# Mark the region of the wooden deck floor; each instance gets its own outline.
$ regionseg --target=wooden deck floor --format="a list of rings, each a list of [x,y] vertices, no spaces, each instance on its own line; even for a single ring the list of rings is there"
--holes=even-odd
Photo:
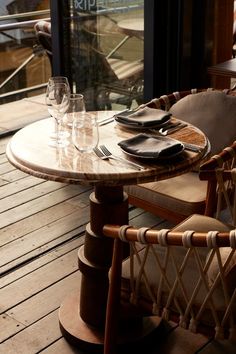
[[[7,160],[5,154],[5,147],[10,137],[1,137],[0,142],[0,271],[0,354],[33,354],[37,353],[52,354],[70,354],[75,353],[82,354],[82,352],[68,344],[61,335],[58,323],[58,308],[66,295],[75,290],[79,291],[80,279],[77,263],[77,251],[84,241],[84,230],[89,218],[88,199],[91,189],[86,187],[69,185],[42,180],[25,174],[14,168]],[[192,334],[178,327],[172,327],[171,331],[160,341],[154,343],[152,348],[144,354],[191,354],[195,353],[208,354],[235,354],[236,347],[225,341],[220,343],[214,341],[210,342],[203,336]],[[157,218],[138,209],[131,209],[130,214],[130,219],[135,226],[143,225],[152,226],[162,223],[162,227],[166,226],[165,221]]]

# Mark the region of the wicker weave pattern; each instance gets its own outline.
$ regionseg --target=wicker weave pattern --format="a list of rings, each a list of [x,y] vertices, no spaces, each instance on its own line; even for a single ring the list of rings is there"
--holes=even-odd
[[[130,282],[131,294],[130,299],[132,303],[138,303],[144,292],[151,300],[153,313],[168,318],[172,311],[179,313],[179,324],[184,327],[196,331],[199,323],[204,322],[205,311],[207,311],[208,318],[215,329],[215,338],[222,338],[227,337],[236,339],[235,326],[236,307],[235,300],[236,293],[235,284],[229,284],[227,278],[229,271],[229,265],[236,262],[235,250],[236,230],[224,235],[224,244],[219,243],[220,235],[219,231],[210,231],[205,234],[197,234],[198,230],[192,231],[186,231],[179,235],[176,244],[176,235],[172,236],[173,231],[168,230],[152,231],[151,237],[147,228],[141,228],[136,232],[130,243]],[[221,219],[234,227],[236,226],[236,170],[235,166],[236,156],[236,142],[235,142],[201,166],[200,177],[214,183],[215,197],[209,196],[211,202],[215,200],[216,204],[216,218]],[[159,279],[155,283],[155,287],[149,280],[149,276],[146,267],[150,254],[155,261],[155,265]],[[194,282],[190,292],[186,280],[189,276],[188,268],[196,270]],[[119,236],[122,241],[130,241],[127,236],[131,229],[126,227],[120,227]],[[213,265],[216,269],[214,282],[209,280]],[[136,242],[144,244],[145,249],[140,253],[140,247]],[[161,246],[165,248],[164,257],[162,252],[158,252]],[[224,303],[219,302],[219,293]],[[203,249],[206,250],[203,258]],[[233,271],[236,272],[236,264]],[[178,256],[181,251],[182,257]],[[173,281],[173,273],[175,278]]]
[[[220,339],[227,338],[236,340],[235,321],[236,310],[235,306],[236,292],[235,284],[228,285],[227,278],[229,270],[229,265],[235,257],[236,241],[236,231],[234,230],[224,236],[224,241],[227,246],[229,251],[226,258],[218,243],[218,239],[221,234],[215,230],[201,235],[202,240],[202,244],[207,244],[205,256],[202,255],[203,247],[195,247],[193,242],[194,238],[194,231],[184,231],[179,239],[179,246],[171,246],[174,239],[169,230],[152,231],[151,237],[148,234],[148,228],[136,230],[136,239],[142,239],[142,244],[146,243],[141,253],[139,242],[130,242],[130,302],[136,305],[143,304],[147,300],[151,305],[153,314],[158,315],[167,320],[177,313],[179,325],[196,333],[199,325],[210,325],[214,327],[215,331],[215,338]],[[151,268],[147,266],[149,257],[153,257],[156,268],[152,271],[159,275],[159,278],[155,285],[150,281],[148,272]],[[217,259],[217,271],[214,281],[210,281],[210,272],[213,264]],[[193,284],[190,292],[189,285],[185,279],[192,275],[189,273],[189,268],[195,270],[192,280]],[[130,240],[122,230],[119,233],[122,240]],[[164,258],[163,252],[158,252],[159,247],[164,247]],[[181,251],[181,263],[180,260],[179,251]]]
[[[199,176],[201,180],[208,180],[210,190],[210,186],[214,186],[210,192],[207,203],[211,204],[215,203],[216,218],[221,220],[222,214],[222,210],[228,210],[228,217],[227,222],[236,227],[236,197],[235,193],[236,173],[235,166],[236,168],[236,141],[230,147],[226,147],[220,154],[212,156],[212,158],[201,166]]]

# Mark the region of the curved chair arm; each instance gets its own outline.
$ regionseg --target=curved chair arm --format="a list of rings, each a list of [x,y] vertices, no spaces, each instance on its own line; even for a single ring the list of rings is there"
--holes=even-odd
[[[145,228],[136,228],[129,225],[120,226],[116,225],[108,225],[103,226],[103,232],[105,236],[115,239],[119,238],[122,242],[137,242],[155,244],[161,244],[161,240],[162,230],[151,229]],[[185,232],[179,231],[173,231],[169,229],[165,229],[166,241],[166,246],[185,246],[184,241],[184,237]],[[208,243],[209,233],[203,232],[191,231],[191,246],[196,247],[208,247]],[[230,232],[217,232],[216,245],[218,247],[231,247],[230,240]],[[141,231],[144,236],[141,241],[140,239]]]

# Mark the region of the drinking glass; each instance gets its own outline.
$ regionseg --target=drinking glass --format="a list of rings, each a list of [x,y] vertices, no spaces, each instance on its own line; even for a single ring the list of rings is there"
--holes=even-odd
[[[97,121],[96,116],[92,114],[85,112],[75,117],[74,118],[72,125],[72,141],[75,146],[80,152],[84,152],[88,153],[92,152],[94,148],[98,145],[99,137]]]
[[[55,132],[51,138],[50,143],[49,141],[50,146],[59,147],[65,147],[70,143],[66,139],[69,135],[69,133],[61,130],[63,117],[69,106],[70,90],[68,86],[64,83],[53,82],[48,84],[46,92],[46,103],[48,107],[49,114],[55,119]]]
[[[71,94],[70,97],[68,110],[64,116],[63,120],[64,124],[70,127],[72,127],[73,120],[77,117],[78,117],[86,111],[85,107],[84,96],[81,94]]]
[[[60,84],[61,83],[66,85],[69,91],[70,91],[70,87],[69,85],[68,78],[64,76],[53,76],[48,79],[47,91],[49,87],[56,84]],[[57,139],[58,137],[58,130],[56,124],[57,124],[56,121],[54,126],[55,128],[54,132],[51,133],[50,136],[51,139]],[[48,106],[47,98],[46,96],[46,103]],[[50,110],[50,106],[49,109],[47,110]],[[47,92],[46,95],[47,97]],[[50,114],[50,111],[49,112]]]

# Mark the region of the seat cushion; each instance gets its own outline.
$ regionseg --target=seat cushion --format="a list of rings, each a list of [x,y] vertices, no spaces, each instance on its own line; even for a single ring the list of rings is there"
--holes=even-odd
[[[51,34],[51,22],[43,20],[41,20],[37,22],[34,27],[36,32],[40,32],[38,31],[49,33],[47,34]]]
[[[172,230],[178,231],[195,230],[202,232],[207,232],[211,230],[216,230],[222,232],[228,231],[232,229],[230,225],[220,222],[220,221],[210,217],[199,215],[193,215],[181,223]],[[232,293],[236,283],[236,253],[234,253],[229,263],[226,268],[226,283],[230,292]],[[213,284],[219,272],[219,268],[217,258],[217,256],[215,255],[211,264],[208,271],[208,280],[210,285]],[[232,249],[228,247],[220,248],[220,253],[223,265],[226,260]],[[208,260],[209,254],[209,250],[206,248],[202,248],[202,254],[206,256]]]
[[[189,95],[181,99],[170,108],[170,112],[177,118],[184,120],[200,128],[206,135],[208,137],[211,144],[211,150],[212,154],[218,153],[225,147],[230,145],[234,142],[236,135],[236,97],[227,95],[223,92],[217,91],[208,91]]]
[[[109,58],[107,60],[112,69],[118,78],[120,80],[121,80],[134,77],[134,76],[141,75],[143,71],[143,60],[129,61],[119,59]]]
[[[172,229],[174,231],[180,231],[182,232],[188,230],[194,230],[200,232],[207,232],[212,230],[216,230],[220,232],[226,232],[232,229],[233,227],[218,220],[214,218],[202,215],[194,214],[187,218],[183,221],[181,222]],[[209,251],[207,248],[207,252]]]
[[[170,211],[176,212],[182,215],[188,216],[195,213],[202,213],[204,209],[207,187],[207,182],[199,180],[198,174],[194,172],[190,172],[182,175],[165,180],[156,182],[153,182],[137,185],[126,186],[125,189],[128,195],[146,201],[155,209],[155,205]]]
[[[229,231],[231,228],[218,220],[206,216],[198,215],[193,215],[172,229],[175,231],[195,230],[201,232],[207,232],[211,230],[217,230],[223,232]],[[190,255],[186,264],[182,271],[182,278],[184,286],[186,290],[186,295],[189,300],[191,296],[199,278],[199,270],[193,251]],[[157,290],[160,283],[161,275],[160,271],[156,263],[156,258],[152,252],[149,252],[145,264],[145,270],[151,286],[151,288]],[[225,304],[225,300],[221,284],[220,283],[213,294],[214,304],[217,310],[221,312]],[[170,246],[173,255],[178,269],[183,262],[187,250],[185,247],[175,246]],[[130,261],[129,258],[123,262],[122,275],[122,285],[123,289],[128,289],[130,285],[129,283],[130,275]],[[173,286],[176,276],[172,261],[171,256],[165,268],[170,287]],[[198,309],[203,302],[206,296],[206,288],[202,284],[194,300],[194,304]],[[165,260],[167,248],[159,245],[154,245],[155,251],[163,267]],[[235,287],[236,277],[236,260],[234,257],[234,264],[231,264],[226,276],[230,275],[230,281],[232,281],[232,274],[234,274],[234,279],[233,284],[228,291],[232,292]],[[199,257],[199,258],[204,265],[209,254],[209,250],[206,246],[205,247],[197,248]],[[142,278],[140,288],[141,297],[151,302],[150,297]],[[205,324],[211,324],[214,322],[212,316],[209,302],[206,304],[207,314],[204,318]],[[177,287],[176,293],[178,300],[183,308],[187,306],[180,286]],[[162,285],[161,298],[162,306],[165,302],[168,294],[166,282],[162,280]],[[211,283],[218,270],[213,263],[212,269],[208,273],[208,281]],[[139,266],[138,264],[137,257],[135,257],[134,274],[136,280],[138,277]],[[145,248],[139,251],[139,257],[143,260],[145,253]],[[171,305],[172,309],[175,309],[173,302]]]

